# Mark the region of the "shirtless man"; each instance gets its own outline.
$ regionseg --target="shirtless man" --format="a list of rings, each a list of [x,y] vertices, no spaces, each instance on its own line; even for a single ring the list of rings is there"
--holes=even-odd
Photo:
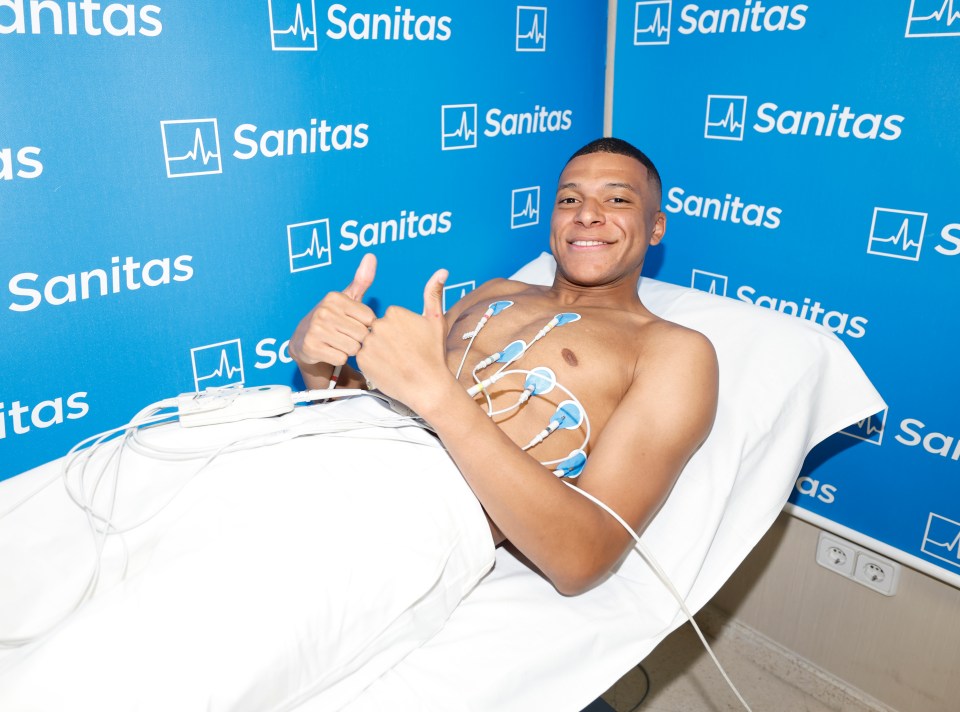
[[[298,325],[289,346],[308,388],[327,388],[334,366],[355,355],[363,375],[345,365],[338,385],[363,388],[367,379],[383,392],[409,406],[431,424],[487,513],[496,543],[508,540],[564,594],[578,594],[603,579],[629,548],[633,540],[607,513],[563,484],[543,462],[564,457],[583,442],[583,431],[560,430],[525,453],[521,448],[542,429],[566,395],[558,389],[531,399],[523,408],[490,418],[485,395],[468,396],[474,364],[519,338],[527,342],[557,313],[574,312],[582,318],[555,328],[509,368],[549,367],[581,402],[591,421],[588,461],[576,484],[604,502],[640,532],[661,506],[686,462],[709,433],[717,408],[718,370],[714,348],[702,334],[655,317],[640,301],[636,288],[648,245],[660,243],[665,229],[659,176],[648,158],[628,143],[615,139],[598,139],[575,153],[561,173],[551,223],[550,245],[558,267],[550,288],[496,278],[470,293],[443,315],[441,303],[446,270],[438,270],[425,286],[423,315],[391,306],[379,320],[360,299],[374,280],[376,261],[366,254],[347,290],[329,293]],[[494,412],[515,403],[523,387],[523,375],[507,376],[489,388]],[[472,330],[489,304],[501,299],[515,304],[491,318],[473,344],[458,382],[455,376],[468,342],[462,335]]]

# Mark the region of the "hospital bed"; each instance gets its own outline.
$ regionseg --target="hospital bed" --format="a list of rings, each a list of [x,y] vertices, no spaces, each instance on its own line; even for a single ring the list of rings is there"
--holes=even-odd
[[[450,712],[544,709],[579,712],[686,620],[680,606],[646,558],[634,548],[604,582],[580,596],[565,598],[503,548],[493,552],[478,507],[462,482],[428,463],[442,455],[423,431],[392,426],[381,442],[351,431],[326,437],[321,451],[315,437],[295,437],[325,418],[318,405],[283,416],[280,438],[276,418],[221,425],[220,437],[263,444],[222,458],[225,466],[142,477],[117,490],[150,524],[103,548],[98,593],[51,636],[0,652],[0,709],[52,709],[67,699],[71,709],[156,709]],[[638,290],[652,312],[707,334],[720,360],[720,400],[713,432],[684,469],[666,503],[642,536],[643,546],[694,612],[707,603],[773,522],[787,500],[806,454],[825,437],[884,408],[884,403],[841,341],[821,326],[741,302],[644,278]],[[58,610],[89,580],[90,546],[67,531],[67,520],[78,515],[51,486],[2,520],[31,544],[17,549],[7,527],[0,534],[0,637],[15,638],[43,626],[17,613],[29,607]],[[382,466],[369,483],[362,522],[349,515],[325,533],[323,556],[343,555],[347,566],[357,539],[372,538],[340,599],[328,593],[324,583],[337,564],[318,559],[303,528],[340,516],[341,504],[358,496],[345,475],[317,485],[289,463],[339,461],[347,472],[357,441]],[[0,513],[55,478],[55,462],[0,485]],[[364,396],[361,403],[330,406],[358,422],[377,420],[386,408]],[[550,284],[555,264],[544,254],[514,276],[530,283]],[[437,500],[412,524],[398,503],[418,489]],[[438,559],[437,547],[456,539],[456,551],[443,549],[439,572],[400,555],[422,546],[424,563]],[[168,445],[207,436],[171,425],[157,430]],[[335,635],[317,625],[317,608],[344,622]],[[129,609],[107,627],[97,610]],[[342,611],[356,600],[365,614],[355,620]],[[334,503],[315,517],[317,500]],[[170,503],[157,515],[153,500]],[[75,693],[95,689],[102,699]]]

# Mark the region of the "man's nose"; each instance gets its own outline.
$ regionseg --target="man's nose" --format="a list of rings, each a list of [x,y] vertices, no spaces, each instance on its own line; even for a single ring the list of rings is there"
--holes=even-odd
[[[577,222],[587,226],[597,224],[603,222],[603,216],[601,207],[595,199],[589,198],[584,198],[577,213]]]

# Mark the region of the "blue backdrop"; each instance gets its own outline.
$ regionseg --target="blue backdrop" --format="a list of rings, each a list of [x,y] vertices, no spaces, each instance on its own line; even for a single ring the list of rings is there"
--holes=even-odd
[[[960,431],[956,410],[958,387],[956,317],[960,304],[955,282],[960,262],[960,207],[957,172],[960,161],[960,136],[954,125],[960,106],[960,1],[921,0],[784,3],[653,0],[618,4],[613,132],[644,147],[663,170],[667,236],[659,257],[646,265],[659,279],[707,290],[823,324],[842,337],[887,401],[889,409],[832,437],[809,457],[791,499],[798,507],[903,552],[908,563],[924,562],[960,583]]]
[[[589,3],[543,2],[536,8],[503,2],[463,5],[432,1],[331,3],[314,0],[95,3],[0,0],[0,52],[4,100],[0,105],[0,274],[4,304],[0,314],[0,480],[59,456],[80,438],[123,423],[147,403],[193,389],[242,382],[251,385],[296,381],[285,343],[302,315],[327,291],[347,286],[363,253],[376,252],[381,266],[369,295],[378,310],[393,302],[420,309],[423,284],[437,267],[449,268],[448,302],[492,276],[505,276],[546,248],[550,202],[563,159],[602,131],[606,16]]]
[[[312,0],[105,2],[0,0],[0,65],[4,69],[0,110],[0,331],[0,480],[56,457],[85,435],[125,422],[140,406],[177,393],[228,383],[291,383],[297,379],[284,345],[298,320],[327,290],[344,288],[364,252],[375,251],[381,266],[369,296],[378,310],[393,302],[419,309],[423,283],[438,266],[450,268],[449,302],[488,278],[508,274],[545,248],[553,186],[563,158],[602,130],[606,8],[592,2],[487,3],[464,6],[434,1],[329,3]],[[785,3],[650,0],[618,3],[613,132],[647,150],[663,171],[668,240],[648,258],[648,272],[661,279],[713,291],[824,324],[841,335],[888,401],[890,409],[830,439],[809,458],[794,495],[795,505],[953,575],[960,574],[960,424],[956,419],[955,278],[960,252],[960,205],[957,195],[960,138],[951,121],[960,108],[960,1],[918,0]]]

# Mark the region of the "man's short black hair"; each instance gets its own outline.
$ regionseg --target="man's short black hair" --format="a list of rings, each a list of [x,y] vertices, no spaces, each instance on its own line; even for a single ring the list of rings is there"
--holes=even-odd
[[[641,163],[647,169],[648,175],[655,185],[658,196],[662,193],[662,183],[658,170],[648,156],[627,141],[613,137],[603,137],[590,142],[574,153],[569,159],[568,163],[577,157],[595,153],[609,153],[623,155],[633,158]]]

